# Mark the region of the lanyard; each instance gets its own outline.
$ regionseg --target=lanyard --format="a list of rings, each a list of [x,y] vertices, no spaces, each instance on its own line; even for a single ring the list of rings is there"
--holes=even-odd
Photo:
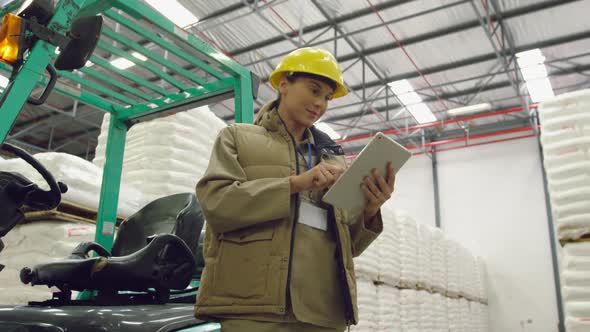
[[[312,167],[312,151],[310,142],[308,140],[307,145],[308,155],[308,159],[305,158],[305,156],[299,147],[299,145],[296,149],[306,163],[307,165],[307,170],[310,170]]]

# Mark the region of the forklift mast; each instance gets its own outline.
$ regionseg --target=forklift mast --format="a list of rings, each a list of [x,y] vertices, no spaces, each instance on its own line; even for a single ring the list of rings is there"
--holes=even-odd
[[[30,19],[31,13],[21,16],[26,23],[20,37],[30,42],[19,42],[21,59],[12,64],[0,59],[0,71],[10,74],[10,81],[0,97],[0,144],[10,137],[10,131],[25,102],[36,104],[44,102],[31,98],[31,92],[38,87],[46,91],[45,95],[51,91],[111,114],[96,227],[95,240],[109,251],[112,247],[114,235],[126,133],[133,124],[172,114],[215,102],[231,98],[235,100],[235,122],[253,123],[253,101],[256,97],[259,82],[257,77],[224,54],[183,29],[146,4],[138,0],[60,0],[54,7],[53,0],[34,0],[32,6],[46,14],[47,22],[37,18]],[[89,22],[96,25],[96,20],[83,20],[98,15],[109,20],[125,30],[125,35],[103,25],[95,48],[128,60],[165,81],[167,88],[125,70],[118,69],[107,60],[95,54],[85,54],[90,63],[75,70],[67,69],[67,64],[56,51],[67,52],[68,37],[75,37],[71,31]],[[12,12],[23,5],[25,0],[0,2],[0,17],[9,17],[14,21]],[[170,55],[179,61],[172,61],[160,54]],[[47,68],[51,75],[48,79],[44,73]],[[137,57],[131,54],[138,53],[144,57]],[[52,73],[53,64],[58,70]],[[0,39],[0,54],[3,43]],[[121,83],[129,81],[132,85]]]

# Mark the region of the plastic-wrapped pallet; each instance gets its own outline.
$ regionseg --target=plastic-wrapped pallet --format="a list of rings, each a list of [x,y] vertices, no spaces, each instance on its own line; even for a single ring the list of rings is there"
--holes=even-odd
[[[470,268],[469,259],[469,252],[464,247],[459,244],[457,248],[458,265],[459,287],[459,294],[464,296],[467,295],[467,291],[469,286],[469,272]]]
[[[420,306],[418,300],[418,291],[411,289],[403,289],[400,291],[401,307],[400,314],[401,328],[401,332],[420,332],[420,325],[419,321],[420,315]]]
[[[351,331],[364,332],[371,332],[376,330],[378,326],[377,320],[378,316],[377,288],[372,281],[357,279],[357,300],[359,320],[359,324],[357,325],[351,326]]]
[[[435,321],[437,318],[435,314],[434,307],[434,300],[432,296],[429,292],[423,291],[417,291],[417,298],[419,306],[419,323],[420,331],[426,332],[427,331],[433,331],[435,327]]]
[[[31,267],[37,264],[46,263],[60,259],[70,255],[73,249],[80,243],[94,240],[95,226],[91,225],[78,223],[54,221],[34,222],[15,226],[3,239],[5,247],[0,254],[0,263],[6,265],[5,269],[0,273],[0,301],[4,304],[25,304],[29,301],[38,301],[51,299],[51,290],[44,286],[33,287],[23,284],[20,280],[20,270],[24,267]]]
[[[590,89],[563,94],[539,105],[539,117],[543,128],[541,139],[545,155],[544,164],[547,174],[554,219],[560,239],[577,239],[582,235],[590,232],[590,112]]]
[[[470,320],[471,331],[476,332],[482,332],[482,329],[480,325],[481,321],[480,315],[481,316],[480,304],[477,302],[468,301],[469,312],[469,316]]]
[[[355,273],[358,279],[359,278],[373,281],[377,281],[378,279],[381,258],[379,255],[379,251],[377,245],[370,245],[360,256],[353,258],[355,269]]]
[[[434,228],[432,236],[433,241],[432,244],[432,267],[433,281],[432,285],[434,290],[440,293],[445,293],[447,286],[447,264],[446,249],[444,233],[440,229]]]
[[[400,237],[399,252],[401,263],[400,284],[404,287],[412,287],[417,284],[418,274],[418,231],[416,222],[405,214],[400,213],[397,218]]]
[[[432,294],[434,306],[434,310],[436,314],[434,322],[434,331],[439,332],[449,332],[449,321],[447,311],[447,302],[446,298],[440,294]]]
[[[419,224],[418,227],[418,274],[418,285],[423,288],[427,289],[431,289],[433,282],[433,272],[432,249],[432,231],[431,227],[423,224]]]
[[[449,332],[463,332],[463,326],[461,323],[461,312],[458,299],[450,298],[446,298],[447,306],[448,322]],[[469,332],[468,330],[464,332]]]
[[[446,288],[448,293],[455,296],[459,294],[459,281],[459,256],[459,245],[454,241],[448,238],[445,242],[446,250],[447,272],[447,286]]]
[[[562,262],[562,279],[563,285],[562,293],[566,316],[575,326],[575,322],[579,322],[585,320],[590,320],[590,242],[579,242],[577,243],[568,243],[564,246]]]
[[[475,283],[476,285],[475,278],[476,262],[474,256],[465,248],[461,247],[460,262],[459,266],[460,274],[460,293],[470,299],[476,298]]]
[[[123,180],[139,188],[149,201],[168,195],[183,192],[193,192],[197,182],[203,175],[207,167],[214,141],[219,131],[227,125],[213,114],[206,106],[132,126],[126,137],[126,147],[123,165]],[[107,113],[104,118],[94,161],[99,166],[103,166],[110,118]]]
[[[388,206],[384,205],[381,210],[384,226],[383,232],[377,239],[373,245],[377,247],[381,263],[379,267],[379,280],[391,286],[399,286],[401,270],[401,258],[399,252],[399,231],[394,211]]]
[[[487,301],[487,275],[486,277],[487,272],[484,260],[480,257],[476,257],[476,269],[475,273],[476,291],[478,299],[481,300]]]
[[[482,305],[482,321],[483,331],[486,332],[490,331],[489,322],[489,309],[488,305]]]
[[[488,332],[489,330],[489,323],[488,310],[488,306],[484,304],[479,304],[480,320],[479,326],[480,326],[482,332]]]
[[[473,331],[471,316],[470,308],[469,303],[465,298],[460,298],[459,301],[459,306],[461,330],[465,332],[472,331]]]
[[[68,187],[68,191],[62,195],[62,200],[68,202],[90,209],[97,210],[99,202],[102,179],[102,171],[99,167],[84,159],[70,154],[57,152],[46,152],[33,155],[54,177],[58,181],[65,183]],[[145,205],[141,192],[130,186],[122,182],[119,193],[118,215],[124,217],[128,217]],[[21,174],[33,182],[37,184],[43,189],[47,190],[48,186],[46,182],[38,172],[23,160],[19,158],[0,161],[0,169],[4,171],[13,171]]]
[[[400,311],[401,307],[400,300],[400,289],[386,285],[377,285],[377,301],[378,305],[377,318],[377,331],[381,332],[400,331],[401,327],[400,318]]]

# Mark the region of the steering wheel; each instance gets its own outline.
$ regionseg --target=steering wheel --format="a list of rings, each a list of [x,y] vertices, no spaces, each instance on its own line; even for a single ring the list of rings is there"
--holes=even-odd
[[[12,153],[24,160],[40,173],[49,186],[50,190],[44,190],[40,188],[35,184],[17,173],[0,172],[0,190],[4,189],[5,193],[17,202],[39,210],[51,210],[58,206],[61,201],[61,194],[67,192],[67,185],[56,181],[52,174],[36,159],[24,150],[9,143],[4,143],[1,149]]]

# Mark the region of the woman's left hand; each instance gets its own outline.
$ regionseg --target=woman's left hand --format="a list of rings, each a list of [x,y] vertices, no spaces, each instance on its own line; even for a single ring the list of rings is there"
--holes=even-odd
[[[368,202],[364,212],[365,222],[369,222],[377,213],[382,205],[390,198],[394,190],[395,176],[393,166],[390,161],[387,165],[387,171],[386,180],[377,169],[372,169],[372,176],[366,176],[363,181],[361,187],[367,198]]]

